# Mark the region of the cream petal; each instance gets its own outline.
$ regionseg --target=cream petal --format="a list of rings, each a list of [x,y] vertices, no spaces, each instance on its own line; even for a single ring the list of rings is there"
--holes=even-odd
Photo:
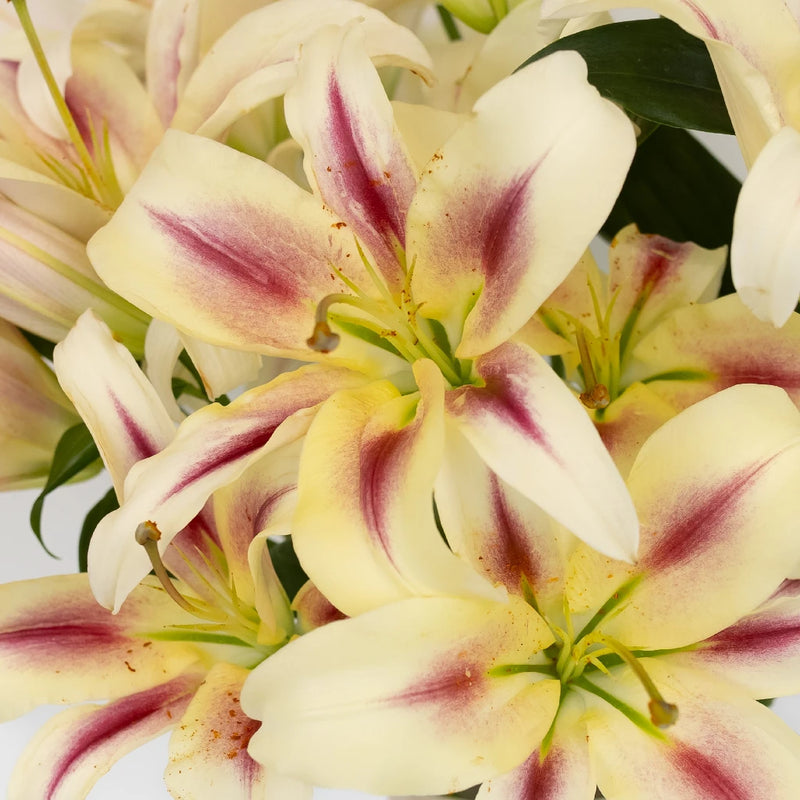
[[[342,25],[357,19],[364,30],[370,56],[380,65],[389,64],[407,66],[428,76],[429,59],[423,47],[409,30],[389,20],[379,12],[350,0],[298,0],[290,3],[270,4],[241,18],[217,41],[192,75],[173,119],[174,127],[215,138],[240,116],[271,98],[282,95],[296,78],[295,60],[297,49],[319,29],[329,25]]]
[[[412,287],[415,300],[421,304],[421,313],[451,326],[464,324],[464,333],[456,354],[463,358],[487,352],[516,332],[569,272],[603,222],[621,186],[636,147],[632,127],[620,110],[603,99],[586,80],[586,65],[577,54],[564,52],[527,66],[491,89],[475,104],[474,113],[443,146],[424,171],[408,215],[408,262],[415,264]]]
[[[292,134],[305,152],[305,170],[310,184],[332,210],[344,220],[376,261],[376,265],[393,294],[398,295],[405,283],[405,270],[400,258],[405,246],[406,213],[416,188],[416,174],[396,125],[386,92],[364,48],[364,30],[354,26],[346,29],[328,28],[320,32],[302,49],[297,82],[287,93],[285,100],[286,122]]]
[[[89,428],[110,473],[118,497],[123,499],[123,485],[130,468],[137,462],[162,450],[174,437],[175,427],[156,392],[125,347],[115,341],[111,332],[91,311],[86,311],[66,339],[55,348],[54,361],[60,383]]]
[[[580,403],[541,357],[523,345],[508,343],[476,360],[474,368],[484,385],[463,387],[448,392],[446,402],[447,415],[493,471],[513,488],[537,504],[576,535],[600,551],[625,560],[634,560],[638,539],[638,524],[634,507],[617,470]]]
[[[684,646],[710,636],[733,623],[771,595],[786,575],[787,566],[796,562],[795,520],[800,513],[799,498],[792,488],[800,463],[800,414],[783,391],[775,386],[739,385],[697,403],[660,427],[644,445],[629,475],[628,486],[639,513],[642,533],[637,568],[644,576],[620,614],[602,623],[603,631],[641,648],[667,648]]]
[[[800,245],[800,188],[800,133],[792,128],[783,128],[762,150],[742,188],[737,205],[731,249],[732,277],[740,297],[756,316],[777,326],[784,324],[796,306],[800,292],[800,274],[795,257]]]
[[[101,604],[118,609],[128,592],[150,571],[150,561],[133,536],[137,528],[144,521],[155,522],[162,534],[159,547],[163,551],[175,535],[198,513],[214,490],[236,479],[252,463],[270,452],[303,436],[308,428],[316,406],[339,388],[362,384],[364,377],[346,370],[308,367],[278,377],[269,384],[246,392],[226,407],[215,404],[199,410],[186,419],[170,447],[153,457],[136,465],[127,478],[124,491],[125,501],[121,508],[105,517],[97,527],[89,549],[89,570],[93,590]]]
[[[334,266],[362,286],[367,284],[351,237],[335,216],[321,207],[319,201],[266,164],[209,140],[169,130],[140,178],[112,220],[92,238],[87,249],[96,269],[107,283],[138,306],[176,325],[181,330],[213,344],[255,351],[274,351],[303,358],[312,355],[306,342],[313,329],[316,306],[327,294],[350,291],[334,273]]]
[[[403,396],[387,380],[335,395],[320,410],[306,438],[298,481],[298,507],[293,523],[293,545],[304,570],[334,606],[351,616],[385,603],[415,594],[472,595],[502,597],[504,591],[494,589],[446,547],[436,528],[432,504],[433,486],[443,447],[443,378],[431,361],[416,362],[415,373],[422,392]]]
[[[116,616],[98,605],[93,597],[85,574],[71,574],[0,585],[2,616],[0,620],[0,707],[5,720],[18,716],[40,705],[123,697],[133,692],[146,690],[165,680],[171,680],[198,661],[200,654],[191,644],[159,640],[158,635],[171,626],[183,624],[192,619],[160,590],[151,585],[138,586],[132,593],[123,611]]]
[[[16,765],[9,787],[8,800],[83,800],[97,781],[119,758],[173,726],[185,709],[202,678],[201,674],[187,673],[170,681],[101,706],[81,705],[60,713],[43,727],[29,745]]]
[[[242,694],[242,709],[264,723],[251,740],[250,753],[257,760],[297,778],[322,785],[346,787],[374,793],[443,793],[464,788],[513,768],[529,755],[549,727],[558,703],[559,683],[553,680],[531,680],[532,673],[499,677],[488,674],[493,665],[524,662],[553,639],[546,625],[526,603],[511,596],[507,604],[451,598],[410,598],[350,619],[331,623],[300,637],[261,664],[247,679]]]

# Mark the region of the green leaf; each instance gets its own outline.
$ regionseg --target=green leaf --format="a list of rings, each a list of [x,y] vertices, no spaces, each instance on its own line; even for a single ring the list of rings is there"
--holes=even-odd
[[[82,527],[78,547],[79,572],[86,572],[88,567],[87,561],[89,544],[94,531],[101,520],[109,513],[120,506],[114,489],[112,488],[90,509],[85,518]]]
[[[704,43],[665,18],[616,23],[573,34],[555,42],[533,55],[526,63],[530,63],[557,51],[577,50],[587,62],[589,80],[601,94],[622,106],[629,114],[664,125],[720,133],[734,133],[713,65]]]
[[[293,547],[291,535],[278,540],[268,539],[268,546],[273,565],[277,575],[291,602],[299,590],[308,579],[298,560]]]
[[[66,430],[56,447],[48,479],[42,491],[33,503],[30,514],[30,525],[39,542],[47,553],[53,557],[57,557],[44,544],[41,532],[41,518],[44,501],[48,494],[74,477],[99,459],[99,453],[92,437],[84,423],[80,423]]]
[[[733,227],[733,218],[741,184],[705,147],[686,131],[663,127],[657,130],[639,147],[621,193],[601,233],[611,238],[628,223],[635,222],[643,233],[656,233],[677,241],[691,241],[709,249],[730,244]],[[733,293],[729,267],[723,278],[721,294]]]
[[[52,361],[55,344],[44,338],[23,329],[19,329],[21,333],[38,353],[47,360]]]

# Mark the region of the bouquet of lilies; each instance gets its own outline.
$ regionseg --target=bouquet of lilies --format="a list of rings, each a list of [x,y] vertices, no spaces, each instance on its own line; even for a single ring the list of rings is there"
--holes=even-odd
[[[121,755],[170,730],[166,788],[178,800],[310,800],[315,786],[387,795],[523,800],[796,800],[800,791],[800,737],[768,707],[771,698],[800,693],[800,243],[800,4],[793,0],[649,0],[649,17],[625,22],[608,13],[633,0],[12,0],[0,12],[0,489],[40,487],[30,522],[41,541],[44,498],[64,484],[107,470],[113,487],[87,512],[83,530],[58,532],[78,553],[82,572],[0,585],[0,720],[12,719],[41,704],[65,704],[26,747],[8,786],[8,800],[81,800]],[[689,131],[735,134],[749,173],[742,185]]]

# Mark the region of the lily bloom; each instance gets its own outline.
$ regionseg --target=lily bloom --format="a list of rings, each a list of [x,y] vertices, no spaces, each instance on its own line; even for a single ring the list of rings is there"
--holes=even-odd
[[[247,800],[262,798],[309,800],[312,788],[257,765],[247,754],[246,745],[258,724],[240,711],[239,692],[248,670],[282,646],[295,633],[292,610],[273,569],[262,528],[280,528],[281,497],[294,488],[280,475],[249,475],[216,495],[206,510],[159,556],[151,527],[140,534],[157,574],[134,588],[123,610],[115,616],[94,601],[86,574],[58,576],[0,586],[0,680],[4,720],[44,703],[77,704],[53,717],[29,744],[15,768],[8,795],[11,800],[70,800],[82,798],[118,758],[151,738],[172,729],[166,787],[177,797],[200,797],[211,788],[226,797]],[[114,341],[107,327],[88,312],[57,350],[58,373],[97,440],[120,497],[124,496],[123,480],[129,464],[149,455],[172,437],[175,428],[152,388],[126,349]],[[273,503],[264,504],[266,486],[273,491]],[[303,619],[321,620],[319,609],[315,616],[300,613]],[[84,704],[88,700],[106,700],[104,704]]]
[[[305,436],[319,407],[336,402],[335,392],[378,380],[383,388],[371,397],[377,408],[401,395],[409,414],[420,401],[418,373],[443,387],[433,401],[492,468],[600,548],[621,558],[632,558],[637,536],[635,514],[612,462],[582,410],[543,359],[527,347],[508,341],[571,268],[604,219],[621,184],[635,146],[631,123],[587,83],[584,62],[573,54],[560,54],[518,72],[486,93],[466,121],[445,115],[433,126],[428,108],[405,109],[416,122],[414,142],[407,145],[356,27],[325,29],[302,48],[297,82],[286,94],[286,116],[292,136],[303,146],[310,193],[270,167],[203,138],[170,131],[113,219],[89,242],[90,257],[105,281],[127,299],[184,331],[220,345],[321,363],[246,393],[226,407],[199,411],[184,423],[173,446],[132,471],[125,503],[99,526],[89,555],[108,576],[97,596],[104,604],[117,605],[143,575],[129,569],[133,531],[142,520],[154,520],[167,541],[200,509],[210,493],[272,450],[275,435]],[[322,449],[336,433],[314,424]],[[340,446],[359,448],[355,438]],[[375,492],[391,491],[375,481]],[[522,110],[514,98],[527,97]]]
[[[725,261],[725,247],[711,251],[690,243],[678,243],[657,235],[642,235],[631,225],[616,235],[609,249],[609,275],[602,274],[588,252],[522,331],[522,338],[540,352],[560,356],[565,378],[580,396],[624,476],[642,444],[658,426],[692,403],[737,383],[765,383],[783,387],[796,404],[800,403],[800,371],[796,356],[800,343],[800,315],[794,314],[781,329],[753,318],[737,295],[715,298]]]
[[[319,785],[393,794],[443,794],[481,783],[480,800],[593,798],[596,786],[607,799],[791,800],[800,778],[800,738],[755,698],[800,689],[797,582],[783,580],[798,559],[796,474],[800,463],[800,414],[780,388],[741,384],[704,399],[664,424],[642,447],[626,482],[637,508],[643,534],[635,565],[609,559],[576,539],[464,449],[435,473],[439,516],[450,545],[485,581],[483,591],[457,596],[443,589],[451,576],[440,574],[441,593],[391,601],[350,619],[331,623],[288,645],[249,676],[242,692],[243,709],[263,723],[248,747],[255,760]],[[311,577],[339,608],[355,604],[363,588],[342,576],[339,564],[360,554],[377,536],[368,519],[334,509],[331,523],[338,535],[338,558],[306,565]],[[407,422],[398,417],[385,436],[378,464],[391,475],[399,455],[424,462],[423,448],[408,444]],[[349,450],[331,452],[323,481],[341,473],[367,481],[376,464]],[[366,389],[350,391],[337,421],[374,431],[376,420],[351,420]],[[416,530],[423,504],[393,505],[395,530]],[[400,537],[387,539],[404,576],[414,581]],[[370,576],[376,596],[382,588],[375,573]]]
[[[749,0],[651,0],[645,3],[633,0],[543,0],[542,16],[578,16],[618,7],[647,7],[669,18],[707,44],[744,158],[749,170],[737,206],[731,252],[733,280],[741,299],[759,318],[783,326],[797,304],[800,291],[800,273],[794,257],[800,241],[800,215],[797,202],[800,183],[800,109],[796,101],[800,83],[800,12],[793,0],[763,0],[756,11]]]

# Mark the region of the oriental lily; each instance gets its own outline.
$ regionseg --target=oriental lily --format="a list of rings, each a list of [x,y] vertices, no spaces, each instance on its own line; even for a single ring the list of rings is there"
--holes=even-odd
[[[800,403],[800,376],[795,359],[800,345],[800,315],[794,314],[781,330],[753,318],[736,294],[715,300],[725,260],[725,247],[711,251],[690,243],[677,243],[656,235],[642,235],[631,225],[616,236],[609,249],[609,275],[602,274],[588,251],[563,284],[549,297],[523,331],[524,339],[541,352],[560,356],[567,381],[578,391],[622,473],[626,474],[640,446],[661,423],[692,403],[737,383],[769,383],[783,387],[795,403]]]
[[[288,600],[273,570],[262,526],[278,532],[283,524],[282,497],[293,491],[293,471],[271,473],[250,474],[218,494],[161,557],[156,547],[157,529],[146,526],[138,533],[158,574],[135,587],[122,613],[113,616],[94,601],[86,575],[67,575],[0,586],[0,666],[3,715],[7,720],[43,703],[73,704],[89,700],[109,700],[105,705],[78,705],[55,716],[32,741],[17,764],[8,795],[11,800],[76,800],[86,795],[96,780],[122,755],[160,733],[173,729],[165,784],[176,797],[200,797],[211,787],[228,798],[311,798],[310,787],[259,766],[246,754],[246,744],[258,724],[241,713],[238,695],[248,670],[281,647],[296,632]],[[152,387],[128,353],[101,322],[87,313],[58,349],[56,358],[61,379],[95,436],[120,497],[124,497],[123,479],[129,465],[167,443],[175,429]],[[299,617],[314,626],[326,618],[323,600],[307,587],[299,603]],[[274,502],[264,503],[267,487]]]
[[[755,699],[800,689],[797,583],[783,579],[798,557],[796,476],[800,463],[800,413],[778,387],[738,385],[699,402],[666,423],[642,447],[627,479],[643,529],[635,566],[605,557],[579,541],[462,448],[436,474],[439,515],[450,545],[486,582],[482,592],[393,599],[351,619],[332,623],[290,644],[250,674],[241,696],[244,710],[264,723],[250,741],[250,753],[259,761],[320,785],[399,794],[448,793],[482,782],[479,800],[570,800],[593,797],[596,785],[607,799],[792,800],[800,777],[800,738]],[[368,519],[350,515],[348,534],[339,537],[338,559],[306,564],[311,576],[339,608],[356,604],[362,587],[343,577],[339,564],[360,555],[375,536]],[[354,452],[331,452],[323,479],[375,468]],[[394,531],[418,527],[420,507],[395,505]],[[400,421],[383,450],[382,469],[393,470],[394,454],[406,441]],[[339,424],[348,424],[364,390],[353,390],[339,412]],[[372,572],[373,595],[393,596],[394,584]],[[412,580],[400,538],[392,540],[401,574]]]
[[[648,7],[674,21],[707,43],[746,164],[751,170],[745,182],[737,205],[731,253],[733,281],[743,301],[759,318],[783,326],[798,302],[800,275],[795,259],[800,235],[800,216],[797,201],[800,191],[800,109],[797,102],[800,70],[800,12],[793,0],[762,0],[756,10],[749,0],[632,0],[543,0],[544,16],[577,16],[617,7]]]
[[[584,414],[541,357],[527,347],[506,342],[563,277],[602,222],[624,176],[634,145],[630,123],[586,83],[584,62],[573,54],[561,54],[525,69],[494,87],[424,166],[415,166],[397,129],[390,104],[354,26],[323,30],[302,49],[297,82],[286,95],[286,118],[293,136],[303,145],[311,194],[268,166],[202,138],[170,131],[113,219],[90,242],[91,260],[110,286],[141,307],[181,329],[221,345],[322,362],[313,374],[303,370],[243,395],[225,409],[202,410],[186,421],[173,447],[132,471],[127,502],[99,526],[93,546],[107,564],[105,586],[96,585],[101,602],[116,606],[142,575],[131,569],[132,531],[145,519],[154,520],[167,540],[197,512],[209,494],[273,448],[273,430],[296,437],[305,433],[318,406],[334,392],[381,379],[371,400],[377,407],[402,397],[394,406],[411,415],[420,399],[417,376],[439,375],[442,391],[431,398],[494,469],[602,550],[631,558],[637,537],[635,517],[619,477]],[[416,153],[427,132],[442,136],[420,107]],[[364,502],[392,489],[375,479]],[[320,424],[314,428],[323,451],[333,433]],[[339,445],[359,449],[357,438]],[[401,496],[409,477],[398,477]],[[290,414],[289,429],[278,424]]]

